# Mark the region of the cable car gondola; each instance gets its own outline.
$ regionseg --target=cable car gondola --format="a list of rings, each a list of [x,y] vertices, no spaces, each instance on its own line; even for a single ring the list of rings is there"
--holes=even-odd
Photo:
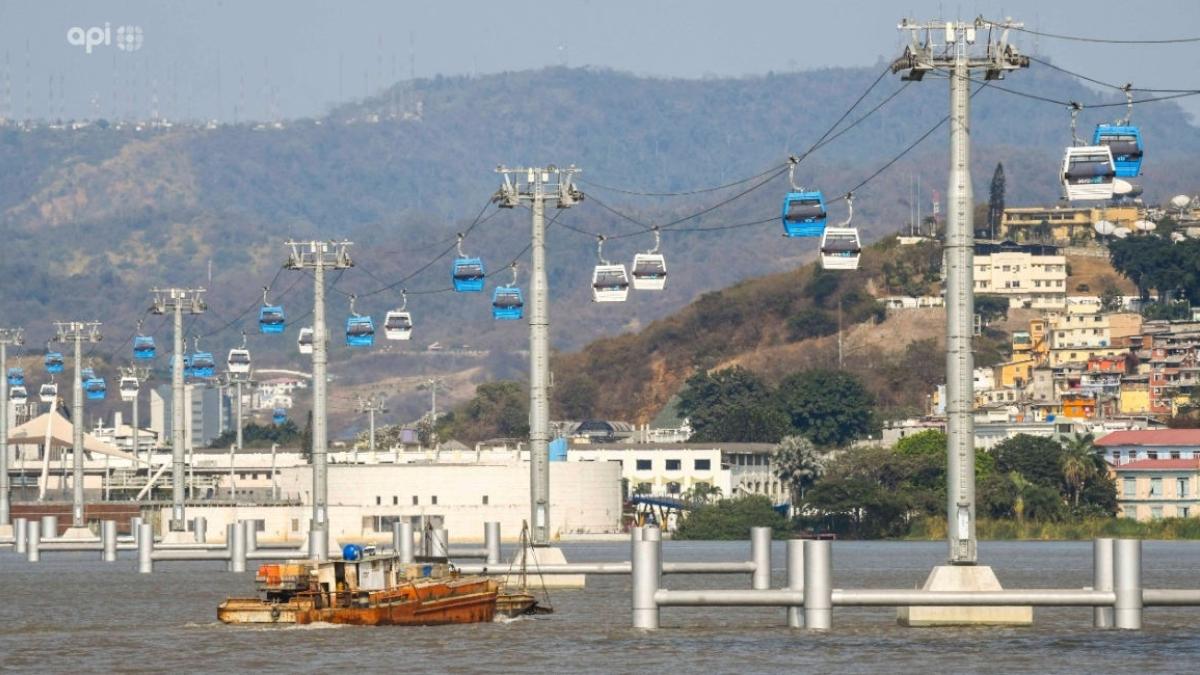
[[[452,270],[452,279],[454,290],[458,292],[482,292],[484,287],[485,267],[480,257],[467,257],[463,251],[462,245],[463,241],[463,235],[459,233],[457,245],[458,257],[454,260]]]
[[[215,376],[215,360],[212,353],[199,351],[199,337],[196,337],[194,343],[194,350],[187,362],[190,367],[190,376],[196,378],[210,378]]]
[[[297,340],[298,350],[301,354],[313,354],[313,336],[314,332],[312,327],[301,327]]]
[[[47,350],[43,361],[46,372],[50,374],[55,374],[63,372],[64,368],[64,357],[60,352]]]
[[[355,296],[350,296],[350,309],[351,315],[346,320],[346,344],[351,347],[369,347],[374,345],[375,328],[372,318],[368,315],[360,315],[354,311]]]
[[[822,191],[806,190],[795,183],[794,172],[798,159],[793,157],[790,161],[789,175],[792,191],[787,193],[783,202],[781,217],[785,235],[789,237],[820,237],[827,223],[827,211]]]
[[[130,376],[122,376],[119,381],[119,386],[118,388],[121,400],[125,402],[130,402],[136,400],[139,390],[139,383],[136,377]]]
[[[621,264],[614,264],[604,259],[602,251],[604,238],[601,234],[598,238],[598,258],[600,262],[594,268],[592,284],[594,302],[623,302],[627,300],[629,289],[629,278],[625,266]]]
[[[87,400],[104,400],[106,397],[106,383],[103,378],[95,377],[91,377],[84,381],[83,387]]]
[[[854,270],[858,269],[861,253],[861,245],[858,230],[851,226],[853,211],[853,194],[846,194],[846,200],[849,212],[846,221],[835,227],[826,227],[823,233],[820,247],[821,265],[822,269],[831,270]]]
[[[137,324],[137,334],[134,339],[133,344],[133,357],[137,360],[153,360],[156,356],[156,345],[153,337],[141,334],[143,323],[140,319]]]
[[[1086,145],[1076,136],[1076,122],[1081,106],[1072,102],[1071,111],[1071,128],[1074,145],[1067,148],[1064,156],[1061,178],[1067,199],[1071,201],[1090,200],[1108,200],[1113,197],[1116,172],[1112,152],[1109,147],[1102,145]]]
[[[406,311],[407,301],[406,292],[402,289],[402,302],[400,307],[387,312],[384,323],[385,337],[389,340],[410,340],[412,336],[413,325],[411,313]]]
[[[9,398],[13,403],[22,404],[28,400],[28,394],[25,386],[21,385],[11,387],[9,391]]]
[[[246,374],[250,372],[251,360],[250,353],[246,345],[246,335],[243,331],[242,338],[242,343],[240,348],[234,348],[230,350],[227,356],[227,368],[228,372],[236,374]]]
[[[48,383],[43,383],[39,389],[39,397],[42,403],[53,403],[57,400],[58,388],[57,384],[53,382]]]
[[[267,334],[278,334],[284,332],[285,326],[285,313],[283,307],[279,305],[271,305],[268,299],[269,287],[263,287],[263,299],[259,314],[259,325],[260,333]]]
[[[508,285],[501,285],[494,288],[492,296],[492,314],[494,320],[518,320],[523,318],[524,301],[521,291],[517,284],[517,266],[514,262],[511,266],[513,275],[512,282]]]
[[[655,226],[653,230],[655,238],[655,245],[653,249],[647,252],[635,254],[630,270],[632,281],[632,285],[635,290],[664,290],[667,274],[665,258],[659,251],[661,242],[659,227]]]
[[[272,420],[275,425],[282,425],[287,421],[286,410],[282,408],[274,408],[272,416]]]
[[[1094,132],[1092,141],[1095,146],[1107,146],[1112,153],[1116,177],[1121,178],[1137,177],[1140,173],[1144,147],[1140,127],[1131,124],[1132,108],[1132,88],[1130,84],[1126,84],[1123,89],[1127,98],[1127,111],[1125,117],[1112,124],[1098,124]]]
[[[25,380],[23,368],[19,367],[10,367],[7,371],[7,380],[10,387],[23,386],[25,382]]]

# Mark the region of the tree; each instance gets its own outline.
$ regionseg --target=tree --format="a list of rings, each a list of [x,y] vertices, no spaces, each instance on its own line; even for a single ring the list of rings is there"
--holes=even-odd
[[[943,500],[938,493],[917,485],[913,477],[935,475],[940,471],[936,459],[928,456],[903,455],[889,448],[857,447],[841,452],[827,462],[824,473],[812,488],[808,490],[802,503],[804,511],[815,515],[831,529],[854,536],[869,538],[900,536],[906,533],[913,516],[938,514],[944,510]]]
[[[784,411],[789,415],[794,429],[817,445],[841,447],[872,432],[875,424],[873,417],[874,398],[857,376],[843,371],[819,370],[808,370],[791,375],[780,384],[778,395]]]
[[[468,444],[492,438],[528,438],[529,397],[525,387],[519,382],[502,380],[477,385],[475,396],[464,404],[456,408],[438,421],[438,437],[444,439],[453,438]]]
[[[1032,483],[1058,489],[1062,484],[1061,457],[1063,450],[1059,443],[1050,438],[1022,434],[1018,434],[998,444],[993,448],[992,453],[996,460],[996,469],[1003,473],[1017,472],[1026,480]]]
[[[677,409],[680,416],[688,418],[694,431],[692,440],[703,442],[731,441],[736,442],[775,442],[789,430],[788,417],[779,410],[778,404],[770,388],[751,372],[740,367],[710,373],[701,371],[689,378],[681,392]]]
[[[1006,182],[1004,170],[1002,163],[998,163],[995,170],[990,184],[987,219],[987,225],[993,238],[1002,221],[1005,204]]]
[[[1081,435],[1077,434],[1070,438],[1064,440],[1060,460],[1063,479],[1070,491],[1073,506],[1078,507],[1081,493],[1086,484],[1097,472],[1098,468],[1095,461],[1096,449],[1093,443],[1095,437],[1090,433]]]
[[[812,442],[806,438],[792,435],[782,438],[773,451],[771,461],[777,477],[789,488],[791,505],[795,506],[802,502],[806,490],[813,485],[821,471],[821,457]]]
[[[576,372],[560,378],[552,389],[554,401],[557,405],[559,418],[571,420],[583,420],[593,417],[599,395],[599,387],[593,378],[585,372]]]
[[[985,326],[999,319],[1006,319],[1010,305],[1009,301],[1005,296],[991,295],[978,295],[974,297],[975,311],[979,316]]]
[[[313,413],[311,409],[307,413],[305,426],[300,437],[301,455],[310,461],[312,457],[313,443]]]
[[[769,498],[762,495],[752,495],[736,499],[726,499],[691,510],[682,521],[673,535],[674,539],[709,540],[743,540],[747,538],[751,527],[760,526],[772,527],[779,534],[785,533],[789,528],[788,520],[774,508]]]
[[[809,338],[831,335],[837,332],[838,328],[837,322],[828,311],[815,307],[809,307],[800,310],[786,320],[790,338],[797,341]]]

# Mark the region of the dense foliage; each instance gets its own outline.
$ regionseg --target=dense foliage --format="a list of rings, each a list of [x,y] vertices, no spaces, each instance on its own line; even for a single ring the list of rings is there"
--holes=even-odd
[[[479,385],[473,398],[438,419],[438,437],[443,440],[454,439],[469,445],[492,438],[527,438],[529,433],[529,390],[521,383],[510,381],[495,381]]]
[[[293,420],[289,419],[281,424],[275,425],[260,425],[252,422],[243,426],[243,445],[248,448],[265,448],[275,444],[282,446],[295,447],[300,445],[302,438],[302,431]],[[236,429],[229,429],[211,441],[210,446],[216,448],[228,447],[236,443]]]
[[[845,372],[822,370],[802,371],[786,378],[776,387],[771,387],[756,375],[739,367],[709,373],[701,371],[689,378],[679,397],[678,413],[689,419],[694,430],[693,441],[776,442],[787,434],[797,434],[821,446],[842,446],[871,432],[875,424],[872,411],[875,402],[858,377]]]
[[[676,539],[711,540],[745,540],[751,527],[762,526],[772,527],[778,535],[787,532],[789,524],[785,516],[774,509],[769,498],[759,495],[722,500],[695,508],[681,521],[673,536]]]
[[[1164,237],[1149,235],[1117,239],[1109,243],[1110,258],[1114,268],[1136,285],[1143,299],[1148,299],[1152,291],[1157,294],[1161,305],[1170,305],[1173,299],[1182,298],[1194,305],[1200,305],[1200,240],[1192,239],[1176,242]],[[1168,316],[1154,318],[1172,318],[1170,309],[1155,308],[1160,313],[1166,312]],[[1180,310],[1186,313],[1186,305]]]

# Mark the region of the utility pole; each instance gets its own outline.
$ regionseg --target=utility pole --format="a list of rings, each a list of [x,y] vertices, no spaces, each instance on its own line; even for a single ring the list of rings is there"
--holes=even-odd
[[[60,343],[72,342],[74,347],[74,372],[72,414],[73,442],[73,495],[72,528],[82,528],[86,526],[84,515],[83,457],[84,447],[83,383],[81,378],[82,342],[94,343],[101,341],[100,322],[92,322],[56,322],[56,338]]]
[[[183,317],[185,313],[194,315],[203,313],[208,308],[203,299],[204,288],[171,288],[167,289],[153,289],[154,303],[151,309],[156,314],[162,315],[168,312],[173,312],[172,393],[172,513],[170,521],[170,532],[186,532],[185,515],[185,454],[186,434],[185,423],[183,355],[184,350]]]
[[[1029,66],[1029,59],[1008,43],[1008,28],[1021,28],[1022,24],[993,25],[978,19],[971,23],[937,21],[921,24],[905,18],[898,27],[909,32],[910,41],[903,55],[892,63],[892,72],[906,71],[902,79],[919,82],[931,69],[950,72],[950,157],[948,199],[948,218],[945,235],[947,330],[947,392],[948,444],[947,491],[949,562],[953,565],[973,565],[977,562],[973,404],[973,355],[972,351],[973,317],[973,213],[970,168],[970,79],[972,70],[983,70],[986,81],[1002,79],[1008,71]],[[972,56],[979,32],[987,30],[984,54]],[[1000,33],[993,41],[993,32]]]
[[[309,556],[318,560],[325,560],[328,555],[327,471],[327,377],[326,373],[328,337],[325,320],[325,271],[346,269],[354,265],[348,253],[351,242],[315,241],[289,241],[285,243],[291,251],[285,267],[294,270],[312,270],[314,279],[313,338],[312,367],[313,395],[313,423],[311,457],[313,477],[313,510],[309,533]]]
[[[443,378],[437,377],[430,377],[418,386],[418,390],[425,389],[429,389],[431,397],[429,418],[430,430],[430,445],[436,450],[438,446],[438,442],[436,429],[437,411],[437,390],[444,382]]]
[[[497,167],[496,172],[503,176],[503,184],[493,198],[500,208],[514,208],[524,201],[530,202],[532,214],[530,324],[530,439],[531,545],[549,546],[550,523],[549,502],[549,326],[548,288],[545,243],[545,201],[555,201],[558,208],[569,208],[583,199],[585,195],[573,185],[572,178],[579,170],[573,164],[563,170],[551,165],[544,168],[517,168]]]
[[[239,452],[244,449],[243,438],[243,384],[252,386],[256,384],[251,373],[240,373],[228,372],[225,384],[233,386],[235,399],[234,407],[235,415],[235,443],[231,446],[229,474],[230,488],[230,498],[235,500],[235,475],[234,452]]]
[[[376,451],[376,428],[375,417],[376,413],[388,412],[385,406],[385,397],[378,394],[363,397],[361,396],[356,398],[356,412],[368,414],[369,423],[369,451],[374,459]],[[353,450],[353,462],[357,464],[357,443]]]
[[[18,346],[24,343],[22,328],[0,328],[0,527],[10,525],[10,493],[11,489],[8,462],[8,416],[9,406],[7,376],[7,349],[9,345]]]
[[[141,384],[147,380],[151,373],[150,369],[145,367],[130,366],[121,369],[121,378],[132,378],[138,383],[138,391],[131,400],[132,412],[132,454],[136,460],[140,452],[139,421],[139,403],[138,399]],[[152,472],[150,467],[151,459],[151,449],[148,448],[146,458],[147,472],[148,478]]]

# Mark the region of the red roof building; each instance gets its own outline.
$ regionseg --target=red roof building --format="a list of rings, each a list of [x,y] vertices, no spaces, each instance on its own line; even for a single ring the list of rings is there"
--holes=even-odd
[[[1141,460],[1168,460],[1177,459],[1190,460],[1200,457],[1200,429],[1159,429],[1155,430],[1137,430],[1115,431],[1103,436],[1094,443],[1104,451],[1105,458],[1110,464],[1118,466]]]

